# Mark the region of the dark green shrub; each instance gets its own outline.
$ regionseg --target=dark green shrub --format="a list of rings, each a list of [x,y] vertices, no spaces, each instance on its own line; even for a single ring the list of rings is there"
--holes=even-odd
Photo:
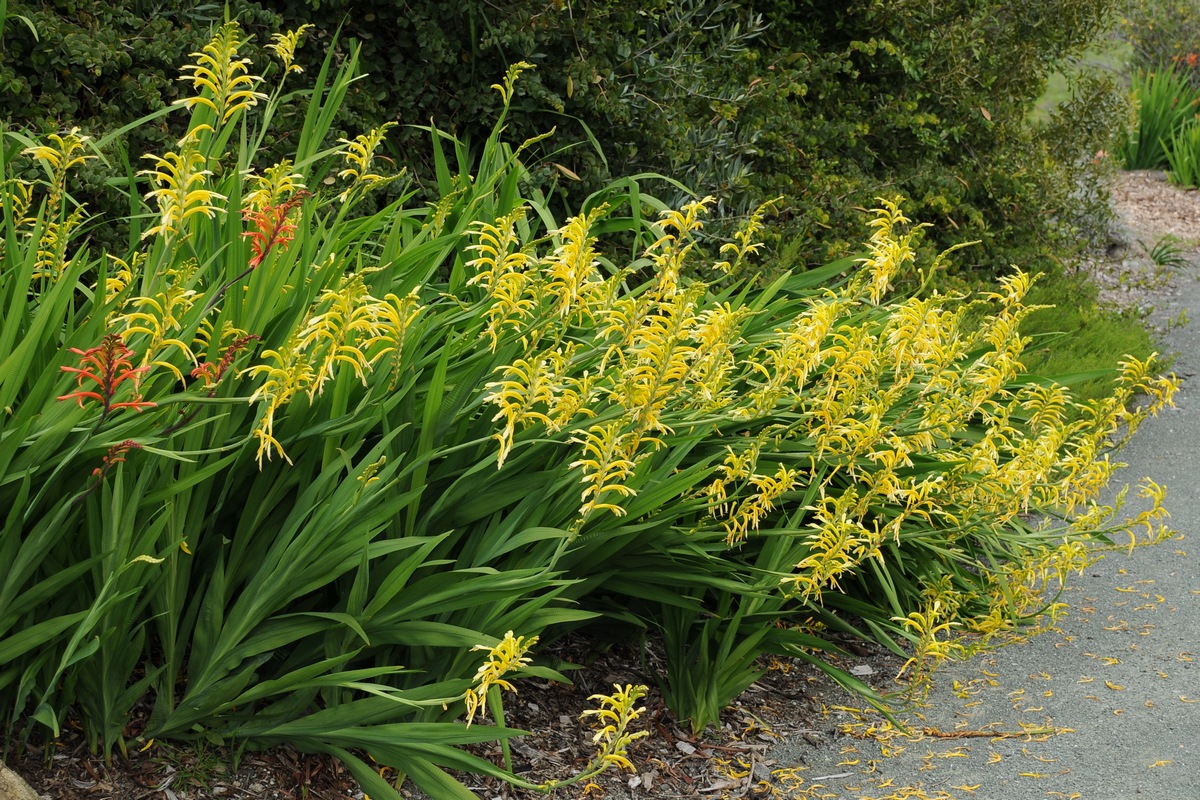
[[[706,231],[718,236],[762,200],[782,194],[771,242],[792,241],[789,258],[812,264],[849,251],[863,218],[855,207],[871,207],[877,196],[907,195],[915,215],[938,223],[929,248],[979,239],[972,267],[996,269],[1017,261],[1037,269],[1040,259],[1071,243],[1079,176],[1105,144],[1094,135],[1065,139],[1031,127],[1026,116],[1049,74],[1107,27],[1117,0],[962,1],[939,4],[854,0],[834,6],[813,0],[651,0],[639,4],[561,0],[462,0],[451,15],[435,0],[239,0],[230,9],[263,44],[278,15],[289,28],[311,21],[318,44],[298,54],[310,72],[340,27],[343,46],[359,40],[366,77],[353,86],[330,136],[352,136],[386,121],[398,122],[385,145],[392,159],[410,165],[420,188],[431,194],[434,166],[424,130],[431,121],[478,150],[499,107],[488,86],[509,64],[523,60],[537,66],[516,89],[507,135],[519,142],[556,127],[556,135],[536,145],[529,180],[557,209],[572,207],[618,174],[668,173],[699,193],[718,196],[719,212]],[[117,107],[128,120],[172,100],[179,91],[171,65],[196,47],[219,12],[200,3],[167,15],[131,0],[83,15],[64,1],[13,4],[11,11],[28,16],[44,37],[39,46],[19,22],[9,26],[0,86],[13,87],[0,103],[0,115],[42,131],[77,123],[92,131],[111,127]],[[29,92],[40,99],[36,114],[24,114]],[[659,184],[654,191],[670,200],[676,188]],[[1116,108],[1105,100],[1095,110]]]
[[[969,251],[982,267],[998,268],[1010,262],[1027,263],[1064,244],[1063,225],[1071,219],[1078,173],[1105,144],[1119,110],[1114,87],[1087,86],[1091,116],[1103,111],[1105,119],[1074,141],[1057,130],[1039,130],[1028,122],[1028,112],[1042,91],[1047,75],[1104,28],[1112,2],[957,2],[934,5],[913,2],[829,4],[799,1],[762,4],[773,61],[766,67],[772,86],[757,96],[755,125],[770,139],[756,167],[767,194],[783,193],[793,202],[799,235],[812,240],[812,249],[843,248],[854,217],[850,207],[865,204],[875,194],[898,190],[910,198],[919,217],[939,221],[938,245],[982,238],[983,246]]]

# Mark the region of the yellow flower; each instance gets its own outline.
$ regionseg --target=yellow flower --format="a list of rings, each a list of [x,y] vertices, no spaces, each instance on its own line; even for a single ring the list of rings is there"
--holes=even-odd
[[[184,222],[198,213],[213,218],[221,209],[213,204],[227,197],[204,187],[211,171],[204,168],[208,160],[197,149],[196,134],[209,126],[199,126],[180,141],[178,153],[170,152],[161,157],[149,154],[142,157],[154,161],[154,169],[141,171],[137,174],[148,175],[156,188],[147,194],[147,199],[154,199],[159,207],[161,223],[143,232],[143,239],[158,233],[174,235],[179,233]]]
[[[642,686],[614,684],[614,691],[612,695],[593,694],[589,699],[598,701],[601,707],[581,713],[581,719],[593,717],[596,730],[592,742],[598,746],[598,752],[585,774],[597,774],[610,766],[637,772],[628,757],[628,747],[634,742],[648,735],[647,731],[632,733],[627,728],[645,711],[645,707],[637,707],[637,702],[645,696],[647,688]]]
[[[538,636],[524,637],[515,637],[512,630],[506,632],[500,642],[492,648],[485,645],[476,645],[472,650],[487,650],[488,654],[484,662],[478,669],[474,679],[474,686],[465,693],[465,699],[467,710],[467,727],[471,725],[476,714],[486,715],[484,706],[489,691],[493,687],[515,692],[515,688],[508,681],[502,680],[504,675],[527,666],[532,661],[526,654],[538,641]]]
[[[303,24],[297,29],[283,33],[276,33],[272,35],[272,43],[265,46],[279,58],[283,65],[285,75],[294,72],[303,72],[302,68],[294,63],[294,55],[300,39],[306,32],[314,27],[312,24]]]
[[[198,105],[213,109],[220,124],[228,121],[235,113],[256,104],[259,100],[266,99],[266,95],[253,90],[262,78],[248,74],[249,58],[238,58],[238,49],[242,43],[239,37],[241,30],[236,20],[223,24],[212,40],[199,51],[189,54],[197,59],[197,63],[182,68],[185,73],[179,80],[191,81],[195,89],[201,90],[201,95],[176,101],[189,109]]]
[[[510,104],[515,84],[522,73],[527,70],[534,69],[534,65],[524,61],[520,61],[509,66],[502,84],[493,84],[489,87],[495,89],[500,93],[503,103],[506,108]]]
[[[603,299],[604,282],[597,277],[597,264],[595,240],[590,234],[591,228],[607,211],[607,205],[602,204],[587,214],[571,218],[565,226],[553,234],[562,238],[562,244],[543,263],[543,271],[546,277],[546,290],[554,297],[554,310],[561,319],[573,318],[582,323],[587,319],[594,322],[592,306]]]
[[[254,433],[259,442],[256,459],[261,469],[264,454],[270,460],[272,451],[277,452],[290,464],[290,460],[274,435],[274,415],[277,410],[288,403],[297,392],[307,390],[312,384],[316,377],[313,367],[298,345],[298,339],[294,337],[278,350],[265,350],[261,355],[275,363],[257,365],[243,370],[241,374],[254,376],[265,375],[264,381],[248,400],[252,404],[261,398],[266,401],[266,407]]]
[[[625,484],[633,475],[637,463],[630,451],[634,436],[632,432],[621,433],[622,422],[618,420],[605,424],[593,424],[582,437],[572,438],[572,442],[583,445],[583,457],[571,463],[570,468],[581,467],[583,472],[581,482],[586,485],[581,495],[583,503],[580,509],[581,519],[585,520],[597,509],[607,509],[617,516],[626,514],[625,509],[606,499],[611,495],[628,497],[636,495],[636,491]]]
[[[400,177],[403,173],[386,178],[371,171],[376,151],[385,138],[388,130],[397,124],[393,122],[388,122],[364,134],[356,136],[354,140],[337,139],[344,147],[337,151],[347,163],[347,167],[337,174],[339,178],[352,178],[352,183],[339,196],[340,202],[346,202],[356,188],[368,189],[388,183]]]

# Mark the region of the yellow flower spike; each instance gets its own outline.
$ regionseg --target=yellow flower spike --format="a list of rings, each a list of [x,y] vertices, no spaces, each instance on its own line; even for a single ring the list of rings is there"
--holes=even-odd
[[[286,159],[266,169],[260,175],[249,172],[245,173],[249,183],[253,188],[246,192],[243,199],[244,208],[257,212],[281,204],[306,187],[302,180],[303,175],[293,171],[294,165],[290,160]]]
[[[156,187],[145,196],[156,201],[160,212],[160,224],[152,227],[142,234],[142,239],[160,233],[168,235],[177,235],[185,221],[196,214],[202,214],[211,218],[224,210],[213,204],[228,198],[204,187],[211,171],[203,168],[207,162],[206,158],[198,152],[195,137],[197,129],[180,141],[180,153],[170,152],[161,157],[150,154],[142,156],[153,161],[154,169],[138,171],[140,175],[148,175]]]
[[[647,690],[646,686],[614,684],[614,692],[610,695],[593,694],[589,699],[599,701],[599,708],[582,712],[581,719],[595,717],[593,724],[596,730],[592,742],[598,746],[597,754],[585,770],[585,774],[594,775],[612,766],[637,772],[628,756],[628,747],[639,739],[648,736],[648,731],[630,732],[628,727],[646,711],[645,707],[637,707],[638,701],[645,697]]]
[[[531,663],[532,659],[525,654],[539,641],[537,636],[526,637],[522,636],[514,637],[512,630],[506,632],[498,644],[492,647],[485,645],[476,645],[471,651],[484,650],[488,651],[485,661],[477,670],[472,688],[468,689],[464,697],[467,709],[467,728],[471,725],[476,714],[486,715],[485,703],[488,693],[492,687],[515,692],[515,687],[502,677],[509,673],[521,669]]]
[[[357,135],[354,140],[338,139],[338,143],[345,146],[336,152],[346,160],[347,167],[337,174],[339,178],[349,178],[353,182],[339,196],[339,200],[345,203],[356,189],[370,189],[390,182],[402,176],[404,172],[387,178],[371,171],[376,151],[386,136],[388,130],[396,126],[395,122],[387,122],[365,134]]]
[[[236,113],[267,99],[266,95],[254,90],[262,79],[249,73],[249,58],[238,58],[238,49],[243,42],[240,38],[241,28],[235,20],[221,26],[211,41],[198,52],[190,53],[198,61],[182,68],[184,73],[178,80],[191,81],[193,88],[201,92],[196,96],[175,101],[188,109],[200,105],[213,109],[220,123],[225,123]]]
[[[616,398],[633,421],[637,437],[648,431],[668,431],[659,418],[670,403],[686,386],[698,353],[697,348],[690,343],[696,320],[694,309],[697,293],[691,291],[674,295],[669,302],[660,304],[657,313],[647,319],[635,332],[630,346],[624,355],[626,366],[620,376]]]
[[[520,237],[516,228],[526,219],[528,208],[522,204],[509,214],[498,218],[495,225],[482,221],[477,221],[468,235],[475,237],[475,243],[467,246],[464,250],[480,254],[465,264],[477,273],[467,280],[467,285],[481,285],[489,294],[505,275],[524,271],[532,261],[529,254],[520,249]]]
[[[737,273],[749,256],[757,255],[762,243],[755,240],[762,231],[765,216],[777,209],[784,197],[780,196],[764,202],[757,207],[751,214],[744,227],[733,234],[734,242],[723,244],[719,251],[719,255],[732,257],[733,261],[722,261],[713,265],[714,269],[727,275]]]
[[[267,49],[271,50],[282,63],[285,75],[294,72],[298,73],[304,71],[301,67],[293,63],[296,49],[301,38],[306,32],[314,27],[312,24],[303,24],[297,29],[283,33],[276,33],[272,35],[272,43],[266,45]]]
[[[311,314],[298,334],[298,350],[306,352],[314,371],[314,381],[306,388],[310,401],[323,391],[324,384],[334,377],[334,367],[340,363],[348,365],[363,384],[367,384],[366,376],[372,366],[365,352],[370,341],[384,334],[384,324],[377,313],[379,309],[378,301],[370,295],[360,275],[350,275],[343,279],[338,289],[323,291],[314,305]]]
[[[377,476],[378,471],[386,465],[387,460],[386,455],[374,462],[367,465],[356,479],[361,483],[363,488],[367,487],[377,482],[381,479]]]
[[[257,459],[260,469],[264,455],[269,461],[273,452],[278,454],[290,464],[290,460],[274,435],[274,414],[299,392],[308,390],[316,378],[313,367],[298,345],[298,339],[294,337],[279,350],[264,350],[261,357],[275,363],[264,363],[242,370],[240,375],[265,376],[264,381],[248,400],[251,404],[260,400],[265,401],[265,408],[253,435],[259,440]]]
[[[819,599],[820,593],[827,587],[838,588],[837,578],[853,570],[867,559],[881,557],[880,546],[884,537],[881,529],[870,530],[862,525],[863,512],[858,508],[860,499],[857,491],[852,485],[836,498],[824,497],[814,510],[814,522],[809,525],[815,532],[805,537],[811,553],[796,565],[797,575],[783,580],[792,582],[793,591],[805,599]]]
[[[716,411],[726,407],[736,399],[730,381],[737,366],[736,347],[742,343],[741,335],[742,323],[751,313],[744,307],[734,309],[726,302],[704,310],[696,319],[690,335],[697,346],[691,356],[692,360],[690,381],[692,388],[691,394],[704,411]]]
[[[772,342],[750,357],[749,364],[752,371],[762,378],[749,393],[749,403],[734,414],[739,417],[757,417],[771,413],[779,402],[798,401],[811,373],[826,357],[825,342],[848,307],[844,299],[832,296],[826,296],[810,301],[810,308],[798,315],[786,329],[776,329]]]
[[[146,257],[146,253],[138,251],[132,256],[129,263],[111,254],[105,254],[112,262],[113,271],[105,278],[105,305],[112,303],[120,293],[124,291],[134,279],[134,273],[138,271]]]
[[[755,492],[738,503],[734,510],[723,523],[726,530],[726,543],[732,545],[739,544],[745,540],[751,530],[758,530],[761,520],[772,511],[785,494],[795,489],[800,483],[801,473],[797,470],[789,469],[781,463],[774,475],[749,474],[745,479]],[[735,463],[726,475],[737,474],[738,467]],[[731,462],[727,456],[726,463]]]
[[[361,345],[363,350],[376,349],[370,361],[372,367],[387,355],[391,355],[391,377],[388,388],[394,388],[399,376],[408,332],[426,307],[420,303],[418,293],[414,290],[403,298],[389,292],[383,300],[373,304],[373,313],[378,324],[378,332]]]
[[[0,192],[9,199],[12,209],[14,228],[19,230],[24,226],[35,223],[35,218],[27,216],[33,197],[33,186],[31,182],[16,178],[10,178],[0,184]]]
[[[873,305],[878,305],[891,285],[891,281],[907,264],[915,262],[915,251],[912,244],[915,237],[927,224],[915,226],[902,235],[898,229],[910,225],[910,220],[903,215],[898,200],[878,199],[881,206],[875,209],[875,217],[867,224],[875,229],[867,244],[869,257],[859,260],[863,267],[855,278],[842,290],[842,295],[848,299],[855,300],[863,299]]]
[[[198,359],[189,345],[170,334],[183,329],[181,319],[191,309],[200,296],[195,290],[185,288],[178,280],[152,297],[135,297],[128,300],[124,307],[136,309],[113,317],[113,325],[121,330],[125,339],[138,334],[149,336],[151,340],[144,346],[143,366],[151,364],[164,367],[173,373],[180,383],[185,383],[184,375],[177,365],[159,358],[167,348],[174,348],[186,358],[192,368],[198,364]]]
[[[525,320],[532,317],[540,302],[542,287],[538,273],[530,268],[536,263],[534,257],[522,249],[517,229],[524,221],[528,209],[522,206],[497,220],[495,225],[480,221],[471,233],[477,240],[465,249],[478,255],[466,264],[477,272],[467,281],[467,285],[480,285],[488,294],[484,313],[488,321],[485,330],[494,352],[498,349],[501,335],[508,331],[516,332],[521,330]]]
[[[661,220],[657,226],[661,232],[659,238],[646,249],[646,256],[653,262],[654,276],[648,293],[651,298],[660,302],[668,302],[675,296],[683,266],[695,243],[683,241],[691,238],[691,234],[704,228],[700,217],[715,200],[710,195],[700,200],[689,203],[678,210],[669,209],[661,212]]]
[[[38,145],[22,149],[23,154],[30,155],[45,163],[56,176],[97,156],[93,155],[77,155],[91,137],[78,134],[79,128],[74,126],[66,135],[50,134],[46,137],[55,145]]]
[[[535,69],[534,65],[528,62],[520,61],[509,66],[502,84],[493,84],[489,87],[496,90],[500,93],[503,105],[507,108],[511,102],[515,85],[521,74],[525,71]]]
[[[71,233],[83,222],[83,208],[76,208],[61,224],[52,220],[47,221],[37,246],[33,274],[33,278],[55,281],[69,268],[71,261],[65,257]]]
[[[552,428],[553,420],[545,413],[535,409],[539,406],[546,408],[555,402],[555,375],[550,358],[544,355],[530,360],[518,359],[510,365],[500,368],[503,372],[501,380],[488,383],[485,388],[491,390],[483,401],[499,406],[499,410],[491,421],[505,420],[501,431],[493,436],[501,445],[497,458],[497,469],[502,467],[512,447],[517,425],[526,428],[538,422]]]
[[[630,451],[632,445],[636,445],[636,436],[631,432],[621,433],[623,422],[619,421],[592,425],[581,437],[574,437],[569,441],[582,445],[582,457],[569,464],[569,468],[580,467],[583,474],[581,481],[585,487],[581,494],[582,505],[579,512],[582,522],[598,509],[605,509],[620,517],[626,513],[625,509],[605,499],[612,495],[627,497],[636,496],[636,491],[624,484],[632,477],[637,464]]]
[[[42,162],[51,171],[51,186],[48,198],[48,206],[56,209],[66,186],[66,176],[69,170],[98,156],[80,154],[91,137],[78,134],[79,128],[74,127],[64,135],[50,134],[46,137],[53,145],[37,145],[23,149],[22,153],[32,156]],[[24,209],[28,209],[29,193],[27,189],[24,193]],[[27,186],[24,181],[17,181],[12,184],[17,187]],[[22,199],[19,193],[17,200]],[[18,214],[18,224],[21,218]]]
[[[553,233],[563,241],[548,258],[543,260],[542,270],[546,279],[545,288],[553,295],[554,312],[563,320],[574,319],[583,324],[585,319],[595,322],[592,308],[603,301],[604,281],[598,278],[595,239],[590,234],[592,226],[609,210],[605,203],[585,214],[571,218],[564,227]]]

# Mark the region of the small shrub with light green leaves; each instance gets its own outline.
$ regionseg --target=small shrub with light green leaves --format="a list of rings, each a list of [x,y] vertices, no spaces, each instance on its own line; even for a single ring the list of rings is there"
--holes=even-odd
[[[627,685],[594,697],[595,757],[572,775],[513,774],[502,698],[524,675],[566,681],[535,643],[608,615],[658,632],[669,655],[659,691],[698,730],[757,675],[756,657],[768,651],[812,660],[861,693],[872,691],[827,663],[830,629],[878,639],[913,657],[906,674],[921,680],[944,657],[1007,635],[1043,607],[1045,581],[1088,564],[1090,544],[1130,530],[1161,538],[1162,489],[1146,481],[1152,508],[1124,522],[1095,497],[1115,469],[1112,440],[1170,401],[1175,385],[1144,358],[1114,366],[1115,394],[1086,404],[1021,367],[1029,276],[1017,271],[977,298],[930,291],[952,254],[921,261],[914,227],[897,200],[880,200],[862,258],[754,281],[761,211],[708,264],[696,244],[711,198],[666,208],[624,178],[559,222],[526,180],[531,141],[513,147],[502,138],[521,63],[496,84],[504,112],[475,149],[431,126],[438,199],[368,204],[372,194],[407,180],[376,155],[389,131],[385,125],[323,147],[339,104],[353,85],[355,59],[315,71],[292,156],[261,164],[273,117],[291,85],[302,29],[275,37],[273,70],[260,76],[240,54],[242,31],[228,22],[184,70],[186,132],[171,150],[116,166],[113,183],[127,188],[132,234],[124,252],[91,251],[71,177],[101,144],[74,130],[41,141],[9,132],[3,142],[0,328],[0,691],[9,733],[46,743],[76,725],[94,749],[110,754],[157,740],[199,740],[256,748],[282,743],[339,757],[373,797],[400,796],[368,761],[390,766],[435,798],[473,797],[448,771],[477,772],[542,792],[632,764],[646,687]],[[926,292],[891,298],[889,287],[906,271],[923,278]],[[505,763],[498,766],[463,747],[499,740]],[[13,174],[31,164],[41,176],[32,182]]]

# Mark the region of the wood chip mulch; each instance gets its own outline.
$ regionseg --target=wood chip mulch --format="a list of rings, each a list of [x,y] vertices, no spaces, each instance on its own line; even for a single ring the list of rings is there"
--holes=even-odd
[[[821,712],[824,704],[844,702],[845,696],[818,670],[798,660],[768,657],[759,662],[765,673],[721,715],[721,725],[696,735],[665,708],[654,683],[663,663],[652,645],[631,644],[611,645],[582,638],[555,643],[545,654],[552,661],[578,666],[567,673],[574,685],[534,679],[520,679],[517,694],[505,693],[504,701],[507,725],[531,732],[510,744],[516,773],[531,781],[564,780],[579,772],[594,754],[591,726],[579,716],[594,705],[589,695],[611,693],[614,684],[641,683],[651,686],[641,722],[650,735],[636,743],[629,754],[638,772],[609,770],[590,787],[576,785],[556,792],[555,797],[674,799],[692,797],[720,797],[730,782],[721,766],[739,759],[763,774],[774,765],[767,752],[781,741],[798,737],[814,745],[842,736]],[[364,800],[363,791],[335,758],[282,747],[239,754],[230,748],[206,744],[156,743],[144,751],[114,756],[111,764],[89,751],[81,735],[67,731],[48,760],[41,745],[11,742],[6,762],[46,799],[53,800],[303,800]],[[848,641],[845,669],[869,670],[877,676],[894,675],[900,662],[880,648]],[[457,775],[479,798],[524,800],[546,796],[476,776]],[[476,746],[472,752],[500,764],[503,758],[498,744]],[[425,800],[425,795],[405,783],[400,793],[414,800]]]

